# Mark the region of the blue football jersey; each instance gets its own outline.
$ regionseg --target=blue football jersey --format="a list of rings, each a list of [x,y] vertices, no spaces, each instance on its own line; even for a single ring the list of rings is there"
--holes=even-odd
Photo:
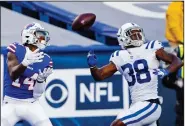
[[[24,72],[19,78],[14,81],[11,80],[10,75],[8,71],[8,68],[7,64],[4,66],[7,67],[5,70],[4,81],[4,91],[5,95],[15,98],[21,99],[32,98],[33,96],[33,88],[36,81],[39,71],[40,68],[42,72],[46,67],[54,67],[52,66],[53,64],[52,59],[46,54],[44,52],[44,55],[43,62],[36,63],[32,63],[34,64],[28,66]],[[14,53],[17,58],[18,62],[21,63],[24,58],[24,57],[26,53],[26,47],[20,44],[15,42],[15,43],[10,44],[7,48],[7,53],[9,52]]]

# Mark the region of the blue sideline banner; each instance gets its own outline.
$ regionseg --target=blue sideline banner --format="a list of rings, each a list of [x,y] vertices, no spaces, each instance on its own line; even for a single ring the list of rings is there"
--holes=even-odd
[[[82,117],[105,116],[115,116],[122,110],[126,107],[128,108],[129,104],[128,91],[128,87],[126,87],[126,84],[123,84],[123,77],[119,74],[114,75],[112,78],[99,82],[95,82],[90,74],[90,70],[86,68],[82,69],[58,69],[54,70],[52,75],[49,76],[47,80],[46,93],[41,97],[40,101],[46,112],[51,118],[72,117]]]

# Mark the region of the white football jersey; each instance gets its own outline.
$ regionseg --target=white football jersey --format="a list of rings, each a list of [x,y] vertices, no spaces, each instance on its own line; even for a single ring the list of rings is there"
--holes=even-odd
[[[117,69],[124,77],[127,81],[129,86],[129,91],[130,89],[132,103],[145,100],[158,98],[158,79],[157,75],[153,74],[153,69],[157,69],[159,66],[159,61],[156,57],[155,51],[159,49],[163,48],[162,43],[156,40],[154,40],[147,43],[146,43],[139,47],[131,48],[124,50],[120,50],[116,51],[111,55],[110,60],[111,61],[116,65]]]

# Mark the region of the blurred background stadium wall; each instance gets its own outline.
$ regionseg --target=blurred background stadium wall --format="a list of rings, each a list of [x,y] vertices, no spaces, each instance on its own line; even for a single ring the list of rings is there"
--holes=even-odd
[[[118,49],[116,37],[117,29],[123,24],[127,22],[134,22],[140,25],[144,29],[147,39],[150,40],[156,39],[163,41],[166,50],[169,50],[164,34],[165,26],[165,11],[169,3],[167,2],[110,2],[32,2],[1,2],[1,44],[2,48],[1,55],[1,69],[2,81],[3,79],[3,71],[6,58],[6,46],[13,42],[20,42],[20,36],[23,26],[32,22],[37,22],[43,24],[44,27],[49,30],[51,38],[51,46],[47,47],[46,51],[52,58],[54,62],[54,72],[47,81],[47,85],[46,92],[40,100],[45,110],[51,119],[54,126],[109,126],[112,121],[114,120],[117,113],[128,107],[130,102],[128,88],[125,83],[126,83],[119,73],[117,73],[112,77],[102,82],[95,82],[91,76],[86,61],[86,57],[87,53],[90,49],[94,49],[98,57],[99,64],[97,65],[101,66],[107,63],[112,52]],[[175,122],[175,114],[174,110],[175,100],[175,92],[166,88],[159,84],[159,93],[164,99],[162,106],[163,110],[160,122],[162,126],[173,126]],[[79,32],[78,33],[71,31],[71,24],[76,15],[87,12],[96,13],[97,19],[91,30]],[[28,122],[18,122],[17,126],[29,126]],[[0,85],[3,86],[3,80]],[[101,88],[99,83],[103,85]]]

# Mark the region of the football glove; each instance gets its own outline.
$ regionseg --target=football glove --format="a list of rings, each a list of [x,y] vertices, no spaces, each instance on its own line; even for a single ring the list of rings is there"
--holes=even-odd
[[[49,75],[53,72],[53,68],[49,67],[46,68],[45,67],[42,73],[40,69],[39,70],[39,74],[37,78],[37,82],[40,83],[44,82]]]
[[[169,72],[167,69],[153,69],[153,74],[157,75],[161,78],[162,78],[170,73]]]
[[[95,55],[93,50],[90,50],[87,56],[87,62],[90,68],[91,68],[95,67],[97,63],[97,59],[96,55]]]
[[[42,62],[43,60],[43,56],[44,58],[43,52],[39,52],[39,49],[37,49],[33,52],[29,50],[27,50],[24,58],[22,62],[23,65],[26,66],[30,65],[37,62]]]

